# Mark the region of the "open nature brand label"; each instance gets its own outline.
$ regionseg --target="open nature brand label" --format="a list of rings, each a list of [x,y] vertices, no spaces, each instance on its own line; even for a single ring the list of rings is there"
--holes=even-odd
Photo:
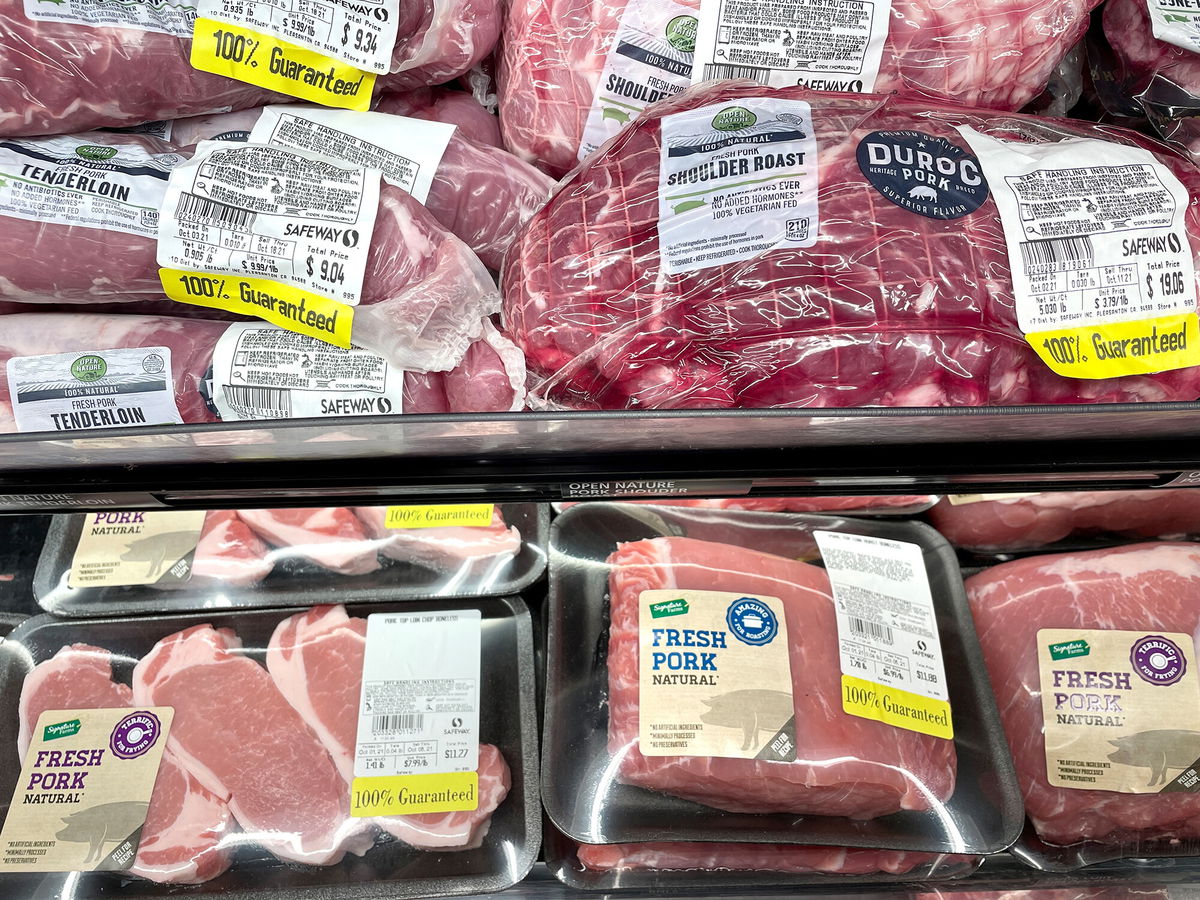
[[[877,720],[894,726],[950,740],[954,733],[935,610],[921,548],[911,543],[847,533],[819,531],[814,533],[831,583],[837,616],[844,711],[851,715]]]
[[[485,527],[491,524],[494,513],[494,504],[462,504],[395,506],[387,507],[385,526],[390,529],[417,529],[447,527]]]
[[[346,349],[285,329],[259,323],[235,323],[225,331],[214,350],[211,401],[224,421],[399,414],[403,412],[404,372],[372,352],[353,346]]]
[[[74,136],[0,140],[0,215],[30,221],[96,228],[146,236],[156,235],[160,210],[171,170],[185,159],[176,153],[152,154],[138,144],[93,144]]]
[[[578,159],[583,160],[645,110],[647,106],[680,92],[690,86],[697,29],[695,10],[669,0],[631,0],[626,6],[605,62],[586,121],[578,154]]]
[[[774,249],[811,247],[818,235],[817,184],[817,147],[808,102],[744,98],[725,104],[715,104],[667,116],[660,121],[662,137],[659,182],[659,246],[664,273],[683,274],[753,258]]]
[[[249,136],[250,141],[310,151],[352,165],[381,170],[384,179],[410,194],[422,204],[426,202],[436,172],[455,129],[454,125],[378,113],[284,107],[265,107]]]
[[[639,598],[639,654],[640,752],[646,756],[699,756],[786,761],[795,761],[795,718],[785,609],[776,597],[701,590],[647,590]]]
[[[770,3],[759,0],[701,0],[693,82],[747,77],[772,87],[801,86],[816,90],[858,93],[873,91],[888,30],[891,0],[779,0]]]
[[[188,0],[151,0],[147,2],[112,2],[108,0],[24,0],[24,14],[30,20],[62,23],[67,25],[100,28],[112,27],[160,33],[181,37],[191,37],[196,16],[196,7]]]
[[[158,260],[164,291],[174,300],[248,315],[348,349],[354,306],[358,304],[378,208],[379,171],[345,166],[308,152],[254,144],[235,145],[203,141],[193,159],[175,169],[168,184],[159,231]]]
[[[368,621],[350,812],[357,817],[473,810],[478,808],[478,774],[481,615],[477,609],[410,613],[371,614]]]
[[[68,586],[75,589],[111,586],[144,585],[155,584],[169,586],[184,583],[190,578],[193,559],[206,516],[205,510],[140,512],[116,511],[86,514],[82,531],[74,553],[68,579]]]
[[[48,710],[39,716],[0,837],[0,872],[122,871],[129,868],[135,859],[164,748],[173,717],[172,707]]]
[[[1149,14],[1153,35],[1157,39],[1195,53],[1200,53],[1200,0],[1145,0]]]
[[[1200,791],[1200,679],[1197,675],[1192,635],[1138,630],[1040,629],[1037,638],[1048,781],[1054,786],[1140,794]]]
[[[176,404],[170,348],[162,347],[123,348],[10,358],[7,364],[9,394],[18,431],[67,431],[183,423]]]
[[[1183,220],[1190,200],[1182,183],[1147,150],[1093,139],[1071,139],[1049,144],[1002,142],[960,125],[958,129],[978,156],[999,209],[1008,248],[1019,325],[1031,347],[1053,372],[1064,376],[1096,379],[1167,371],[1200,364],[1200,324],[1197,319],[1193,252]]]

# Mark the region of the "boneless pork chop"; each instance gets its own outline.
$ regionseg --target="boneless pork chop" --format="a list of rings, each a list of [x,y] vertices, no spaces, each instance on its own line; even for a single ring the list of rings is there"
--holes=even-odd
[[[1141,794],[1053,786],[1048,779],[1037,636],[1040,629],[1093,629],[1200,634],[1200,607],[1195,600],[1200,589],[1200,547],[1192,544],[1159,543],[1071,554],[1033,556],[998,565],[968,579],[966,585],[978,635],[1015,763],[1027,814],[1043,840],[1063,846],[1088,839],[1113,843],[1143,839],[1200,837],[1200,795],[1195,793]]]
[[[224,800],[201,785],[167,747],[162,758],[134,863],[128,871],[132,874],[161,883],[200,883],[216,877],[228,869],[231,863],[231,848],[221,842],[233,829],[232,815]],[[21,691],[18,750],[22,760],[31,741],[32,730],[42,712],[51,709],[80,709],[132,707],[134,703],[131,687],[112,680],[112,655],[106,650],[81,643],[61,648],[54,657],[37,665],[26,677]]]
[[[668,536],[623,544],[610,557],[611,623],[609,637],[609,751],[616,756],[619,780],[732,812],[765,813],[774,812],[871,818],[905,810],[925,810],[949,798],[954,789],[957,759],[953,742],[853,716],[842,711],[838,635],[830,584],[823,568],[726,544]],[[639,597],[644,590],[707,590],[776,596],[784,603],[793,690],[797,742],[795,762],[707,757],[646,757],[639,751]]]
[[[367,627],[366,619],[348,616],[343,606],[316,607],[282,621],[273,634],[267,651],[267,666],[276,685],[329,751],[347,787],[352,781]],[[511,784],[510,769],[497,747],[489,744],[480,744],[478,767],[478,805],[476,810],[375,818],[371,821],[406,843],[422,849],[472,849],[480,845],[490,826],[492,814],[504,800]]]
[[[134,670],[134,700],[140,704],[174,706],[175,715],[168,746],[203,786],[225,799],[246,836],[282,859],[313,865],[334,865],[348,852],[362,855],[375,841],[368,821],[350,818],[347,787],[320,741],[279,691],[264,667],[237,652],[241,642],[230,632],[201,624],[162,639]]]
[[[361,523],[348,508],[331,507],[327,508],[295,509],[245,510],[239,513],[248,526],[263,539],[281,550],[279,555],[303,557],[329,570],[346,575],[362,575],[379,569],[378,553],[382,542],[369,538]]]
[[[600,845],[580,844],[577,857],[586,869],[599,872],[622,871],[755,871],[802,874],[814,873],[835,875],[904,874],[939,860],[956,858],[924,853],[837,847],[822,847],[793,844],[766,844],[723,842],[648,842],[640,843]]]
[[[506,524],[499,509],[494,507],[491,522],[488,526],[453,526],[414,529],[390,528],[386,527],[387,507],[356,507],[354,511],[370,535],[384,541],[380,553],[394,559],[418,564],[440,571],[454,573],[478,561],[497,561],[515,556],[521,549],[521,536],[517,529]]]

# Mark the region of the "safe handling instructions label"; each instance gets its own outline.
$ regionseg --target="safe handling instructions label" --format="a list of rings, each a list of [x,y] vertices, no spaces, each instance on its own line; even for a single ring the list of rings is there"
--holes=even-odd
[[[1190,196],[1174,174],[1144,149],[1091,139],[1071,139],[1049,144],[1002,142],[961,125],[958,129],[977,154],[998,206],[1008,249],[1019,326],[1037,355],[1057,374],[1085,379],[1161,372],[1200,364],[1200,332],[1196,312],[1196,290],[1192,251],[1184,222]]]
[[[920,546],[910,543],[847,533],[818,531],[814,533],[832,586],[837,618],[843,690],[842,705],[846,713],[910,730],[950,740],[954,734],[934,605]]]
[[[173,715],[172,707],[50,710],[39,715],[0,837],[0,872],[124,871],[134,862]]]
[[[817,240],[817,149],[808,102],[745,98],[725,104],[716,104],[667,116],[661,122],[662,139],[659,182],[659,243],[664,273],[683,274],[753,258],[774,249],[811,247]]]
[[[801,86],[816,90],[858,93],[873,91],[888,30],[891,0],[701,0],[693,82],[746,77],[772,87]]]
[[[182,424],[183,420],[176,405],[169,347],[113,349],[11,358],[7,364],[9,394],[18,431],[76,431],[89,429],[171,424]]]
[[[776,597],[701,590],[647,590],[639,596],[639,750],[645,756],[693,756],[794,761],[796,724],[785,612],[782,602]]]
[[[1168,632],[1076,629],[1040,629],[1037,642],[1048,779],[1052,786],[1139,794],[1200,791],[1200,678],[1197,674],[1192,635]]]
[[[159,229],[158,262],[165,293],[177,301],[256,316],[280,326],[347,348],[353,311],[359,300],[378,207],[379,171],[337,164],[311,153],[263,145],[202,142],[192,160],[171,172]],[[204,272],[226,277],[205,277]]]
[[[352,815],[360,817],[469,810],[478,808],[479,684],[480,675],[481,617],[478,610],[374,614],[369,616],[363,672],[351,806]]]
[[[158,511],[150,512],[112,511],[86,514],[82,531],[74,553],[67,584],[72,588],[158,584],[168,586],[184,583],[190,578],[193,560],[206,517],[205,510],[195,511]]]

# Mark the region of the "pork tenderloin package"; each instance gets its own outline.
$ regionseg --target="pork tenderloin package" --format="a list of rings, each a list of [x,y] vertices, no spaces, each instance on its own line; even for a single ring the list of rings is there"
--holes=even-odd
[[[364,606],[352,616],[342,606],[73,621],[44,616],[29,620],[0,645],[0,708],[11,742],[0,758],[0,787],[9,804],[0,840],[8,849],[38,845],[53,862],[39,869],[19,849],[5,854],[0,883],[5,895],[26,896],[69,889],[81,895],[170,896],[183,884],[205,884],[203,891],[246,900],[269,888],[293,897],[414,897],[499,891],[522,879],[535,861],[540,840],[530,613],[519,598]],[[135,759],[157,745],[162,761],[133,779],[115,762]],[[25,806],[63,802],[68,827],[41,820]],[[65,782],[46,769],[66,758],[94,768]],[[76,750],[73,743],[111,742],[111,752]],[[30,778],[42,788],[24,791]]]
[[[1200,609],[1194,600],[1200,580],[1200,546],[1162,542],[1075,553],[1033,556],[997,565],[967,579],[967,589],[982,648],[1015,762],[1030,827],[1013,852],[1040,869],[1063,870],[1112,859],[1195,856],[1200,852],[1200,801],[1197,762],[1200,757],[1200,684],[1195,661],[1195,636],[1200,630]]]
[[[175,317],[58,312],[0,315],[0,433],[23,431],[71,432],[93,429],[214,422],[458,412],[512,412],[525,408],[524,361],[521,352],[486,319],[480,321],[480,337],[470,343],[461,361],[447,372],[418,373],[397,367],[379,355],[356,346],[345,349],[262,322],[226,322]],[[45,389],[45,381],[55,382],[56,390]]]
[[[817,91],[894,92],[929,103],[954,102],[1005,110],[1018,110],[1042,92],[1060,60],[1083,35],[1096,0],[1049,3],[1044,0],[959,0],[950,4],[919,0],[897,0],[844,9],[817,2],[776,5],[764,16],[756,3],[721,3],[716,0],[606,0],[585,6],[566,0],[513,0],[509,8],[499,66],[501,123],[506,143],[512,151],[562,176],[656,100],[672,96],[694,83],[723,78],[752,78],[770,86],[798,85]]]
[[[770,512],[834,513],[907,516],[926,511],[937,502],[937,497],[930,495],[910,495],[827,497],[761,497],[757,496],[711,499],[689,498],[647,499],[626,499],[619,502],[698,508],[756,510]],[[552,504],[557,513],[583,501],[569,501]]]
[[[543,844],[547,867],[558,879],[571,888],[596,891],[686,891],[698,894],[721,890],[776,888],[823,885],[835,891],[857,887],[866,892],[876,885],[959,878],[969,874],[979,865],[979,857],[843,847],[715,842],[666,842],[615,844],[577,844],[548,826]]]
[[[381,169],[389,183],[402,188],[412,184],[409,173],[427,163],[434,170],[428,188],[415,194],[438,223],[464,241],[490,269],[500,270],[504,254],[519,229],[547,199],[554,182],[542,172],[492,144],[480,143],[463,127],[427,129],[411,120],[429,121],[447,106],[452,117],[457,106],[466,106],[470,115],[496,120],[467,93],[444,91],[445,99],[422,101],[410,94],[396,94],[374,113],[348,113],[301,105],[261,107],[173,123],[172,140],[183,147],[203,140],[243,138],[315,150],[346,161],[367,161]],[[426,146],[440,142],[443,152],[430,154]],[[449,98],[465,98],[450,106]]]
[[[522,591],[540,578],[545,569],[549,511],[541,504],[416,505],[383,507],[196,511],[106,512],[57,516],[52,523],[34,576],[33,591],[42,609],[65,617],[126,615],[158,611],[188,611],[212,606],[275,607],[315,601],[332,593],[342,603],[374,602],[382,593],[393,600],[507,595]]]
[[[510,249],[504,274],[505,326],[529,361],[532,403],[545,408],[613,409],[1012,405],[1195,400],[1200,394],[1194,255],[1200,244],[1200,174],[1193,165],[1148,138],[1114,127],[894,99],[763,87],[742,82],[704,83],[651,107],[567,178]]]
[[[500,299],[490,275],[472,250],[440,224],[409,190],[397,187],[363,164],[283,145],[210,143],[185,148],[144,135],[96,134],[2,142],[0,167],[13,179],[3,187],[0,210],[7,239],[0,248],[0,298],[30,304],[77,304],[161,301],[165,295],[189,305],[254,314],[337,344],[339,339],[367,347],[399,366],[419,372],[446,371],[460,361],[470,341],[480,336],[480,319],[497,311]]]
[[[189,12],[181,7],[96,8],[76,3],[43,8],[6,0],[0,12],[0,135],[61,134],[104,126],[129,126],[148,121],[227,111],[288,99],[272,90],[312,92],[308,98],[365,110],[374,89],[405,90],[452,81],[490,52],[499,35],[502,15],[499,0],[419,0],[409,3],[384,2],[372,16],[329,0],[287,9],[290,27],[253,8],[208,0]],[[211,65],[242,73],[249,83],[193,67],[198,51],[211,57]]]
[[[551,577],[543,800],[551,821],[571,839],[584,843],[703,841],[800,844],[943,853],[995,853],[1015,840],[1022,818],[1010,764],[977,648],[952,550],[926,525],[787,514],[588,503],[566,510],[551,527]]]
[[[958,495],[944,498],[927,513],[930,523],[957,548],[987,553],[1004,553],[1037,549],[1073,539],[1096,539],[1119,543],[1132,538],[1180,538],[1200,533],[1200,493],[1188,488],[1155,490],[1055,492],[1003,495]]]

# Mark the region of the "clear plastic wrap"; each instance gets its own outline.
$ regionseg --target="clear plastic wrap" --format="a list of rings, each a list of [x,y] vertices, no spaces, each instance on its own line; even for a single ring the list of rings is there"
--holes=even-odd
[[[901,101],[885,97],[821,94],[727,82],[699,86],[655,106],[568,177],[511,247],[504,274],[506,329],[526,354],[531,376],[531,405],[555,408],[613,409],[723,407],[955,406],[1192,400],[1200,396],[1200,369],[1192,367],[1157,374],[1083,379],[1060,376],[1039,359],[1019,328],[1006,241],[997,206],[990,195],[971,213],[947,220],[914,213],[886,199],[865,177],[857,159],[861,140],[873,132],[910,134],[963,146],[956,124],[969,126],[996,139],[1038,143],[1088,136],[1148,149],[1194,196],[1185,217],[1194,256],[1200,237],[1200,172],[1150,139],[1107,126]],[[808,249],[781,247],[736,261],[671,275],[659,250],[661,124],[671,114],[757,97],[809,102],[818,156],[816,202],[820,218],[815,245]]]
[[[228,111],[289,99],[261,88],[195,69],[190,64],[191,38],[134,27],[90,27],[79,23],[38,20],[27,16],[22,0],[9,0],[0,11],[0,135],[63,134],[104,126],[127,126],[149,121]],[[379,77],[379,89],[406,90],[446,82],[464,73],[490,52],[500,33],[502,12],[499,0],[422,0],[402,3],[389,75]]]
[[[495,312],[500,300],[487,269],[463,242],[440,225],[416,200],[403,190],[381,182],[378,209],[363,278],[360,305],[356,308],[351,339],[403,368],[418,371],[444,371],[459,363],[470,341],[480,337],[480,319]],[[156,257],[159,243],[156,235],[4,216],[5,241],[0,246],[0,298],[30,303],[69,303],[126,302],[161,299],[164,293]],[[144,136],[98,134],[87,136],[83,144],[138,146],[153,153],[191,156],[191,151]],[[30,248],[38,248],[38,260],[31,259]]]
[[[522,225],[544,204],[554,184],[548,176],[497,147],[474,140],[459,127],[451,138],[437,168],[424,207],[443,226],[467,244],[488,268],[499,270],[504,255]],[[252,129],[261,110],[255,109],[175,123],[173,138],[183,145]],[[478,116],[495,120],[466,93],[443,91],[445,98],[421,107],[411,94],[397,94],[395,102],[381,104],[379,112],[447,122],[439,113],[451,97],[464,98],[455,104],[478,110]],[[405,150],[380,142],[384,150]]]
[[[1200,747],[1186,746],[1186,723],[1196,713],[1186,700],[1176,706],[1176,722],[1162,722],[1163,730],[1128,735],[1121,724],[1138,702],[1130,693],[1180,650],[1171,643],[1163,656],[1141,659],[1139,634],[1174,642],[1173,634],[1193,636],[1200,631],[1200,609],[1194,601],[1200,580],[1200,548],[1191,544],[1157,543],[1067,554],[1033,556],[997,565],[967,579],[966,586],[981,645],[1014,759],[1031,827],[1014,852],[1037,867],[1058,870],[1124,857],[1195,856],[1200,836],[1200,796],[1187,790],[1161,793],[1157,784],[1167,785],[1200,755]],[[1090,755],[1080,755],[1072,777],[1080,786],[1063,787],[1051,782],[1046,728],[1078,724],[1062,718],[1075,715],[1091,715],[1106,744],[1107,758],[1098,768],[1123,774],[1130,765],[1146,775],[1137,792],[1087,788],[1098,770]],[[1090,669],[1108,669],[1096,646],[1096,632],[1113,632],[1124,648],[1123,665],[1133,669],[1139,678],[1117,672],[1092,673],[1092,681],[1053,673],[1053,698],[1045,698],[1046,670],[1040,667],[1043,629],[1053,629],[1082,641],[1082,649],[1061,651],[1054,660],[1081,654]],[[1047,699],[1054,700],[1054,720],[1046,718],[1043,707]],[[1152,777],[1165,765],[1163,782]]]
[[[195,424],[220,420],[209,398],[214,350],[231,323],[198,319],[151,316],[59,312],[11,314],[0,317],[0,364],[16,357],[129,348],[167,346],[170,350],[175,407],[184,423]],[[524,364],[521,352],[486,320],[480,321],[481,338],[471,342],[460,362],[448,372],[419,373],[404,371],[403,413],[490,412],[518,411],[524,407]],[[17,431],[5,365],[0,366],[0,433]],[[263,409],[260,418],[279,418],[279,411]],[[91,427],[105,427],[99,421]],[[126,424],[115,420],[107,424]]]
[[[930,522],[954,545],[964,549],[991,552],[1006,552],[1036,549],[1072,537],[1106,536],[1110,538],[1178,538],[1200,533],[1200,494],[1183,487],[1179,489],[1116,491],[1054,492],[989,499],[956,505],[946,498],[928,512]]]
[[[153,525],[153,511],[130,527],[119,548],[122,559],[143,561],[157,573],[151,584],[105,584],[71,577],[81,539],[90,524],[100,528],[121,520],[123,514],[59,516],[52,522],[34,578],[33,592],[43,610],[68,617],[112,616],[170,610],[186,611],[210,604],[218,596],[222,605],[240,607],[292,605],[316,600],[334,590],[342,603],[374,602],[383,594],[394,600],[436,597],[490,596],[515,593],[533,584],[545,570],[548,510],[533,504],[501,504],[491,508],[489,525],[454,524],[437,527],[406,527],[387,524],[388,507],[214,511],[207,514],[193,554],[190,540],[172,547],[173,534]],[[420,523],[424,516],[458,515],[453,507],[423,506],[402,509]],[[181,577],[172,571],[177,559],[189,559],[188,571]]]
[[[1021,820],[1007,755],[974,641],[953,553],[935,533],[921,525],[779,514],[590,503],[575,507],[555,520],[551,534],[551,585],[543,798],[549,817],[564,834],[579,842],[716,841],[784,843],[969,853],[998,851],[1014,840]],[[953,740],[844,712],[839,661],[840,624],[825,569],[795,559],[813,558],[819,531],[858,535],[867,557],[878,543],[923,557],[938,622],[925,644],[939,639],[947,670],[957,673],[948,683]],[[773,691],[760,691],[721,651],[717,656],[680,651],[681,661],[647,655],[647,672],[641,672],[638,653],[649,654],[651,632],[661,646],[740,648],[733,638],[697,638],[708,625],[708,605],[772,597],[782,603],[794,689],[786,702]],[[793,759],[753,751],[791,711],[797,724]],[[645,745],[645,735],[664,730],[669,749],[685,728],[742,746],[688,745],[690,755]],[[671,729],[641,712],[663,701],[668,715],[691,716],[692,691],[702,691],[700,723]],[[638,612],[658,591],[674,600],[652,609],[652,618]],[[725,619],[730,634],[739,635],[732,605]],[[874,600],[882,609],[888,589],[877,582]],[[899,635],[888,658],[905,658]],[[911,562],[901,568],[918,578]]]
[[[491,112],[469,92],[443,87],[434,87],[405,92],[388,92],[378,98],[375,109],[380,112],[454,124],[461,134],[482,145],[503,149],[498,116]]]
[[[540,835],[535,756],[536,740],[530,619],[523,602],[514,598],[419,605],[416,610],[479,610],[481,647],[479,806],[474,812],[360,818],[348,814],[367,622],[339,607],[65,622],[48,616],[31,620],[0,646],[0,711],[22,755],[34,723],[42,710],[168,705],[176,710],[136,861],[129,871],[3,875],[0,890],[14,897],[61,889],[88,895],[120,891],[123,896],[167,896],[173,883],[208,883],[208,891],[245,897],[263,887],[299,893],[335,892],[348,898],[433,896],[498,891],[522,879],[535,861]],[[18,779],[20,758],[10,750],[0,765],[6,797]],[[361,614],[399,611],[395,605],[375,604]]]
[[[841,497],[824,496],[816,497],[737,497],[717,499],[690,499],[686,498],[629,500],[622,501],[642,504],[716,509],[753,510],[768,512],[829,513],[885,515],[910,515],[926,511],[938,501],[934,495],[898,495],[880,496],[856,495]],[[554,503],[555,510],[560,512],[580,501]]]
[[[1166,888],[1147,886],[1085,886],[1065,888],[1027,889],[1017,889],[990,891],[971,890],[965,886],[961,890],[950,887],[937,889],[912,895],[911,900],[1171,900],[1171,894]]]
[[[1097,0],[957,0],[948,4],[922,0],[892,0],[890,27],[874,89],[880,93],[894,92],[923,101],[923,106],[947,101],[1003,110],[1018,110],[1042,92],[1060,60],[1082,38]],[[589,112],[611,48],[627,9],[639,0],[609,0],[583,5],[571,0],[511,0],[506,22],[499,69],[501,123],[506,144],[513,152],[559,176],[575,167]],[[700,0],[681,0],[682,6],[699,11]]]

